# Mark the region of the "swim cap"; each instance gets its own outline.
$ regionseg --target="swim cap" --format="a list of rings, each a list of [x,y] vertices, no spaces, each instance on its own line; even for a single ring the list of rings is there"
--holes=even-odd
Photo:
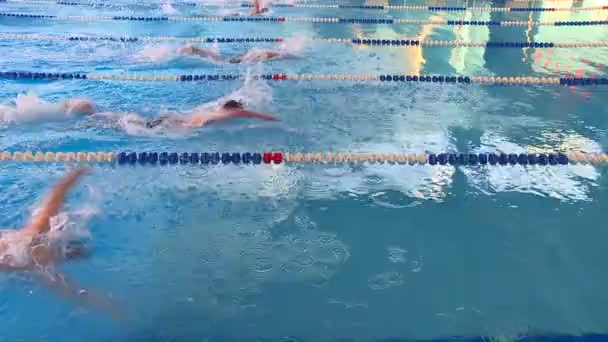
[[[153,128],[154,128],[164,123],[168,118],[167,116],[162,116],[158,118],[147,122],[146,123],[146,127],[150,129]]]
[[[78,99],[72,99],[66,101],[66,110],[68,114],[73,114],[90,115],[95,112],[95,105],[88,100]]]
[[[222,105],[223,109],[228,109],[226,110],[235,109],[242,109],[243,107],[243,103],[240,101],[233,100],[229,100]]]

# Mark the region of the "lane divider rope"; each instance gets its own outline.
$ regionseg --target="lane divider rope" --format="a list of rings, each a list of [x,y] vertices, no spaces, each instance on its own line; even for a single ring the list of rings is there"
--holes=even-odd
[[[600,153],[569,152],[543,153],[411,153],[405,154],[383,153],[335,153],[331,152],[305,153],[275,152],[254,153],[248,152],[243,153],[233,152],[229,153],[211,152],[196,153],[188,152],[113,152],[34,152],[30,151],[18,152],[2,151],[0,155],[0,162],[49,162],[53,163],[64,162],[99,163],[108,163],[122,165],[163,165],[188,164],[192,165],[207,164],[254,164],[252,165],[289,163],[298,164],[328,164],[353,163],[415,165],[487,166],[511,166],[516,165],[531,166],[535,165],[546,166],[554,166],[574,164],[588,164],[597,165],[608,164],[608,154]]]
[[[277,3],[268,6],[278,8],[298,8],[321,9],[351,9],[374,10],[413,11],[427,11],[438,12],[455,11],[462,12],[466,11],[489,12],[556,12],[563,11],[567,12],[594,11],[608,10],[608,6],[600,6],[580,7],[576,8],[570,7],[505,7],[479,6],[468,7],[464,6],[427,6],[421,5],[417,6],[407,5],[358,5],[336,4],[321,4],[299,3],[290,4],[284,3]],[[134,6],[127,4],[115,4],[103,2],[84,2],[64,1],[42,0],[0,0],[0,2],[11,3],[27,3],[41,5],[81,6],[92,7],[119,7]],[[182,6],[197,7],[209,6],[208,4],[192,2],[184,2],[171,5]],[[249,8],[255,7],[249,3],[242,3],[240,7]],[[162,4],[142,4],[147,7],[155,7]],[[141,4],[133,4],[141,8]]]
[[[351,5],[329,4],[273,4],[268,7],[283,8],[298,8],[321,9],[353,9],[376,10],[416,11],[447,12],[453,11],[462,12],[468,11],[487,12],[557,12],[561,11],[568,12],[572,11],[576,12],[583,11],[597,11],[608,10],[608,6],[600,6],[580,7],[576,8],[570,7],[502,7],[480,6],[469,7],[463,6],[428,6],[398,5]],[[241,7],[250,8],[255,7],[251,4],[242,4]]]
[[[368,18],[348,18],[326,17],[258,17],[224,16],[187,17],[171,16],[157,16],[153,17],[131,16],[62,16],[1,12],[0,17],[16,18],[23,19],[44,19],[62,21],[83,21],[87,22],[110,21],[131,21],[154,22],[260,22],[270,23],[300,22],[321,23],[348,24],[378,24],[397,25],[401,24],[424,25],[472,26],[550,26],[599,26],[608,25],[608,20],[588,21],[471,21],[455,20],[433,19],[428,20],[424,19],[404,19],[400,18],[390,19]]]
[[[251,76],[255,79],[262,79],[272,81],[368,81],[412,83],[432,83],[444,85],[451,84],[483,84],[528,86],[535,85],[570,86],[574,85],[589,86],[608,85],[608,78],[604,77],[600,78],[593,77],[589,78],[565,77],[525,77],[463,76],[423,75],[383,75],[361,74],[266,74]],[[190,74],[186,75],[150,74],[97,74],[75,73],[55,73],[16,71],[0,72],[0,78],[16,80],[81,80],[134,81],[192,82],[209,81],[221,81],[242,80],[246,79],[246,75],[219,74],[209,75]]]
[[[586,1],[584,0],[541,0],[544,2],[570,2],[574,3]],[[530,3],[539,2],[539,0],[510,0],[517,3]]]
[[[161,1],[157,2],[139,3],[134,4],[132,3],[121,3],[113,2],[109,4],[100,2],[76,2],[60,1],[65,3],[61,5],[85,5],[93,6],[98,3],[102,6],[134,6],[142,7],[161,6],[165,3]],[[0,0],[0,3],[9,3],[7,2],[23,3],[23,2],[44,4],[49,3],[57,3],[57,1],[47,0]],[[202,2],[175,1],[170,5],[175,6],[186,6],[190,7],[203,6],[210,6]],[[313,1],[295,1],[290,3],[278,3],[281,5],[309,5],[313,4],[322,5],[329,5],[323,1],[323,4]],[[583,2],[586,0],[543,0],[542,2],[555,2],[553,3],[565,2],[572,3]],[[515,3],[538,3],[542,1],[537,0],[510,0]],[[335,3],[332,5],[350,5],[347,3],[341,4]],[[456,2],[469,2],[467,1],[453,1]],[[421,1],[424,3],[432,1]]]
[[[582,42],[563,42],[559,43],[551,42],[507,42],[491,41],[487,42],[477,41],[454,41],[432,40],[402,39],[372,39],[350,38],[312,38],[312,41],[335,44],[343,44],[377,46],[390,46],[413,47],[419,46],[436,47],[474,47],[497,48],[572,48],[595,47],[608,47],[608,41]],[[93,36],[57,35],[29,34],[8,34],[0,33],[0,40],[65,41],[103,41],[127,43],[146,42],[168,42],[172,41],[196,43],[252,43],[269,42],[280,43],[289,38],[282,37],[266,38],[258,37],[239,38],[231,37],[172,37],[168,36],[162,37],[153,37],[149,36],[137,37]]]
[[[193,153],[189,152],[135,152],[131,151],[119,152],[34,152],[30,151],[18,152],[2,151],[0,155],[0,162],[72,162],[95,163],[109,163],[121,165],[163,165],[188,164],[192,165],[209,164],[215,165],[222,164],[274,164],[289,163],[297,164],[382,163],[405,165],[418,165],[485,166],[503,166],[524,165],[557,166],[573,164],[591,164],[595,165],[608,164],[608,154],[602,153],[564,152],[546,153],[411,153],[406,154],[382,153],[335,153],[331,152],[315,153],[267,152],[262,153],[252,152],[241,153],[235,152],[226,153],[214,152]]]

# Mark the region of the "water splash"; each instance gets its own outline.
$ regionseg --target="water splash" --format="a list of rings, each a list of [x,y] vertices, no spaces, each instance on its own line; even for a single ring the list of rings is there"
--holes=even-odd
[[[289,38],[285,38],[281,43],[277,49],[271,50],[263,48],[253,48],[249,50],[243,55],[240,57],[240,61],[244,63],[248,63],[252,64],[267,60],[266,55],[271,52],[279,55],[273,58],[280,59],[298,57],[306,47],[310,45],[310,39],[307,38],[301,35],[295,35]]]
[[[116,129],[121,130],[130,135],[137,136],[162,136],[175,138],[186,137],[188,132],[184,129],[180,129],[177,127],[170,127],[171,129],[163,125],[159,125],[150,129],[146,125],[149,119],[136,113],[116,112],[104,112],[95,114],[92,118],[98,121],[103,121],[102,125],[106,128]],[[168,115],[178,115],[180,114],[172,113]]]
[[[248,107],[263,107],[267,106],[271,103],[273,98],[272,93],[272,89],[265,80],[255,78],[253,75],[262,74],[260,65],[247,70],[244,83],[242,87],[215,101],[210,102],[196,107],[192,111],[198,111],[202,109],[210,110],[222,104],[228,100],[233,100],[240,101]]]
[[[30,92],[26,94],[20,94],[12,101],[6,104],[0,104],[0,121],[8,123],[21,123],[39,121],[50,121],[70,118],[72,115],[67,111],[63,103],[53,103],[41,99],[35,94]]]
[[[0,230],[0,236],[3,242],[0,246],[4,247],[0,251],[0,265],[7,266],[13,268],[21,268],[26,267],[31,264],[31,256],[29,252],[29,248],[32,241],[31,237],[20,234],[14,230],[7,229],[5,230]]]
[[[144,62],[148,62],[161,63],[168,62],[178,58],[179,55],[174,47],[166,45],[146,45],[135,57],[136,61]]]
[[[302,53],[306,47],[310,45],[312,41],[310,38],[305,36],[301,34],[295,34],[290,37],[283,40],[279,46],[279,50],[280,50],[288,54],[294,55],[298,55]]]
[[[173,7],[172,2],[171,0],[165,0],[162,5],[161,7],[161,11],[163,14],[170,15],[175,15],[179,14],[179,11]]]

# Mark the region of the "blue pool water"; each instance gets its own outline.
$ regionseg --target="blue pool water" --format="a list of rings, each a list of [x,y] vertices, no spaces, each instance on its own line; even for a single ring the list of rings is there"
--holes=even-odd
[[[94,341],[237,340],[293,336],[307,340],[399,338],[425,339],[454,336],[516,336],[522,334],[608,333],[608,279],[605,268],[607,231],[603,225],[607,197],[604,169],[588,165],[525,168],[514,166],[499,168],[385,165],[331,165],[252,167],[197,167],[131,168],[95,167],[70,196],[66,207],[73,223],[91,233],[91,257],[62,265],[65,272],[77,284],[117,303],[128,315],[120,321],[56,295],[25,273],[0,274],[0,341]],[[606,89],[601,87],[520,87],[364,82],[253,82],[245,87],[242,81],[185,83],[64,80],[55,82],[0,80],[1,108],[0,151],[236,151],[371,152],[392,153],[549,150],[601,152],[607,143]],[[608,48],[557,49],[553,51],[528,49],[350,47],[346,45],[310,42],[305,38],[413,38],[476,41],[527,41],[580,42],[605,40],[608,30],[603,27],[455,27],[424,25],[349,25],[298,23],[220,23],[74,22],[0,18],[0,33],[28,33],[69,35],[247,37],[296,37],[288,43],[299,58],[247,66],[215,64],[171,55],[179,43],[142,43],[0,40],[0,69],[53,72],[179,74],[241,73],[334,74],[447,74],[474,76],[557,76],[556,64],[602,76]],[[152,133],[135,129],[122,121],[128,115],[154,116],[161,112],[187,110],[235,92],[245,97],[252,108],[277,115],[281,122],[236,121],[213,125],[184,135]],[[63,164],[0,164],[0,227],[21,227],[46,190],[67,170]],[[518,13],[450,13],[274,8],[272,16],[448,18],[458,20],[605,20],[608,12]],[[67,15],[162,15],[158,8],[130,6],[98,8],[70,6],[0,3],[1,12]],[[108,117],[51,121],[27,120],[42,110],[35,98],[53,102],[81,96],[94,100]],[[175,7],[182,16],[245,11],[236,3],[219,2],[215,8]],[[235,54],[253,47],[274,47],[270,44],[220,44],[221,53]],[[14,113],[17,95],[29,93],[21,112]],[[576,6],[598,6],[603,2],[586,0]],[[553,1],[538,6],[568,5]]]

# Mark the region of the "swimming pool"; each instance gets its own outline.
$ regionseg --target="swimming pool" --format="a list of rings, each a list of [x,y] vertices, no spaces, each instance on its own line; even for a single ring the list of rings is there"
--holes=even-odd
[[[544,334],[608,333],[604,240],[608,237],[602,226],[606,184],[601,167],[589,165],[489,167],[327,163],[248,166],[202,166],[128,167],[97,165],[72,194],[67,206],[76,224],[86,225],[93,243],[90,258],[64,264],[63,270],[76,282],[120,303],[130,319],[118,322],[97,311],[78,307],[21,273],[2,274],[0,280],[0,341],[159,340],[238,340],[292,336],[305,340],[398,338],[425,339],[455,336],[510,336]],[[90,79],[30,80],[1,78],[0,82],[3,116],[0,151],[87,151],[266,152],[456,153],[573,151],[602,152],[606,143],[606,87],[512,86],[465,84],[322,80],[310,81],[236,80],[187,82],[98,80]],[[605,27],[393,25],[367,23],[79,21],[0,17],[0,69],[50,73],[177,75],[254,74],[348,74],[560,77],[569,72],[578,77],[604,77],[607,47],[564,48],[414,47],[319,42],[309,38],[408,39],[491,42],[602,42],[608,32]],[[87,41],[10,38],[9,34],[105,37],[281,37],[297,57],[254,65],[233,65],[180,57],[173,52],[183,41],[145,42]],[[491,13],[482,11],[448,12],[273,7],[268,17],[348,17],[483,21],[605,21],[608,11]],[[253,109],[278,115],[280,122],[235,121],[209,126],[184,135],[138,130],[123,119],[133,114],[151,118],[162,112],[186,111],[227,95],[243,97]],[[0,163],[0,227],[20,227],[44,193],[68,168],[62,163]],[[174,5],[174,9],[135,5],[97,7],[0,2],[0,12],[71,16],[190,16],[229,15],[248,11],[237,3],[218,2],[216,7]],[[52,121],[39,117],[44,110],[36,98],[53,102],[76,96],[93,99],[106,116]],[[278,42],[218,43],[222,54],[233,55],[254,47],[277,47]],[[533,3],[538,7],[571,6],[563,2]],[[574,6],[601,6],[603,2],[586,0]],[[453,6],[419,1],[407,5]],[[32,93],[20,99],[19,109],[14,104],[18,94]],[[366,4],[403,5],[400,1]],[[493,6],[526,6],[509,2]],[[484,6],[490,3],[476,2],[466,6]]]

